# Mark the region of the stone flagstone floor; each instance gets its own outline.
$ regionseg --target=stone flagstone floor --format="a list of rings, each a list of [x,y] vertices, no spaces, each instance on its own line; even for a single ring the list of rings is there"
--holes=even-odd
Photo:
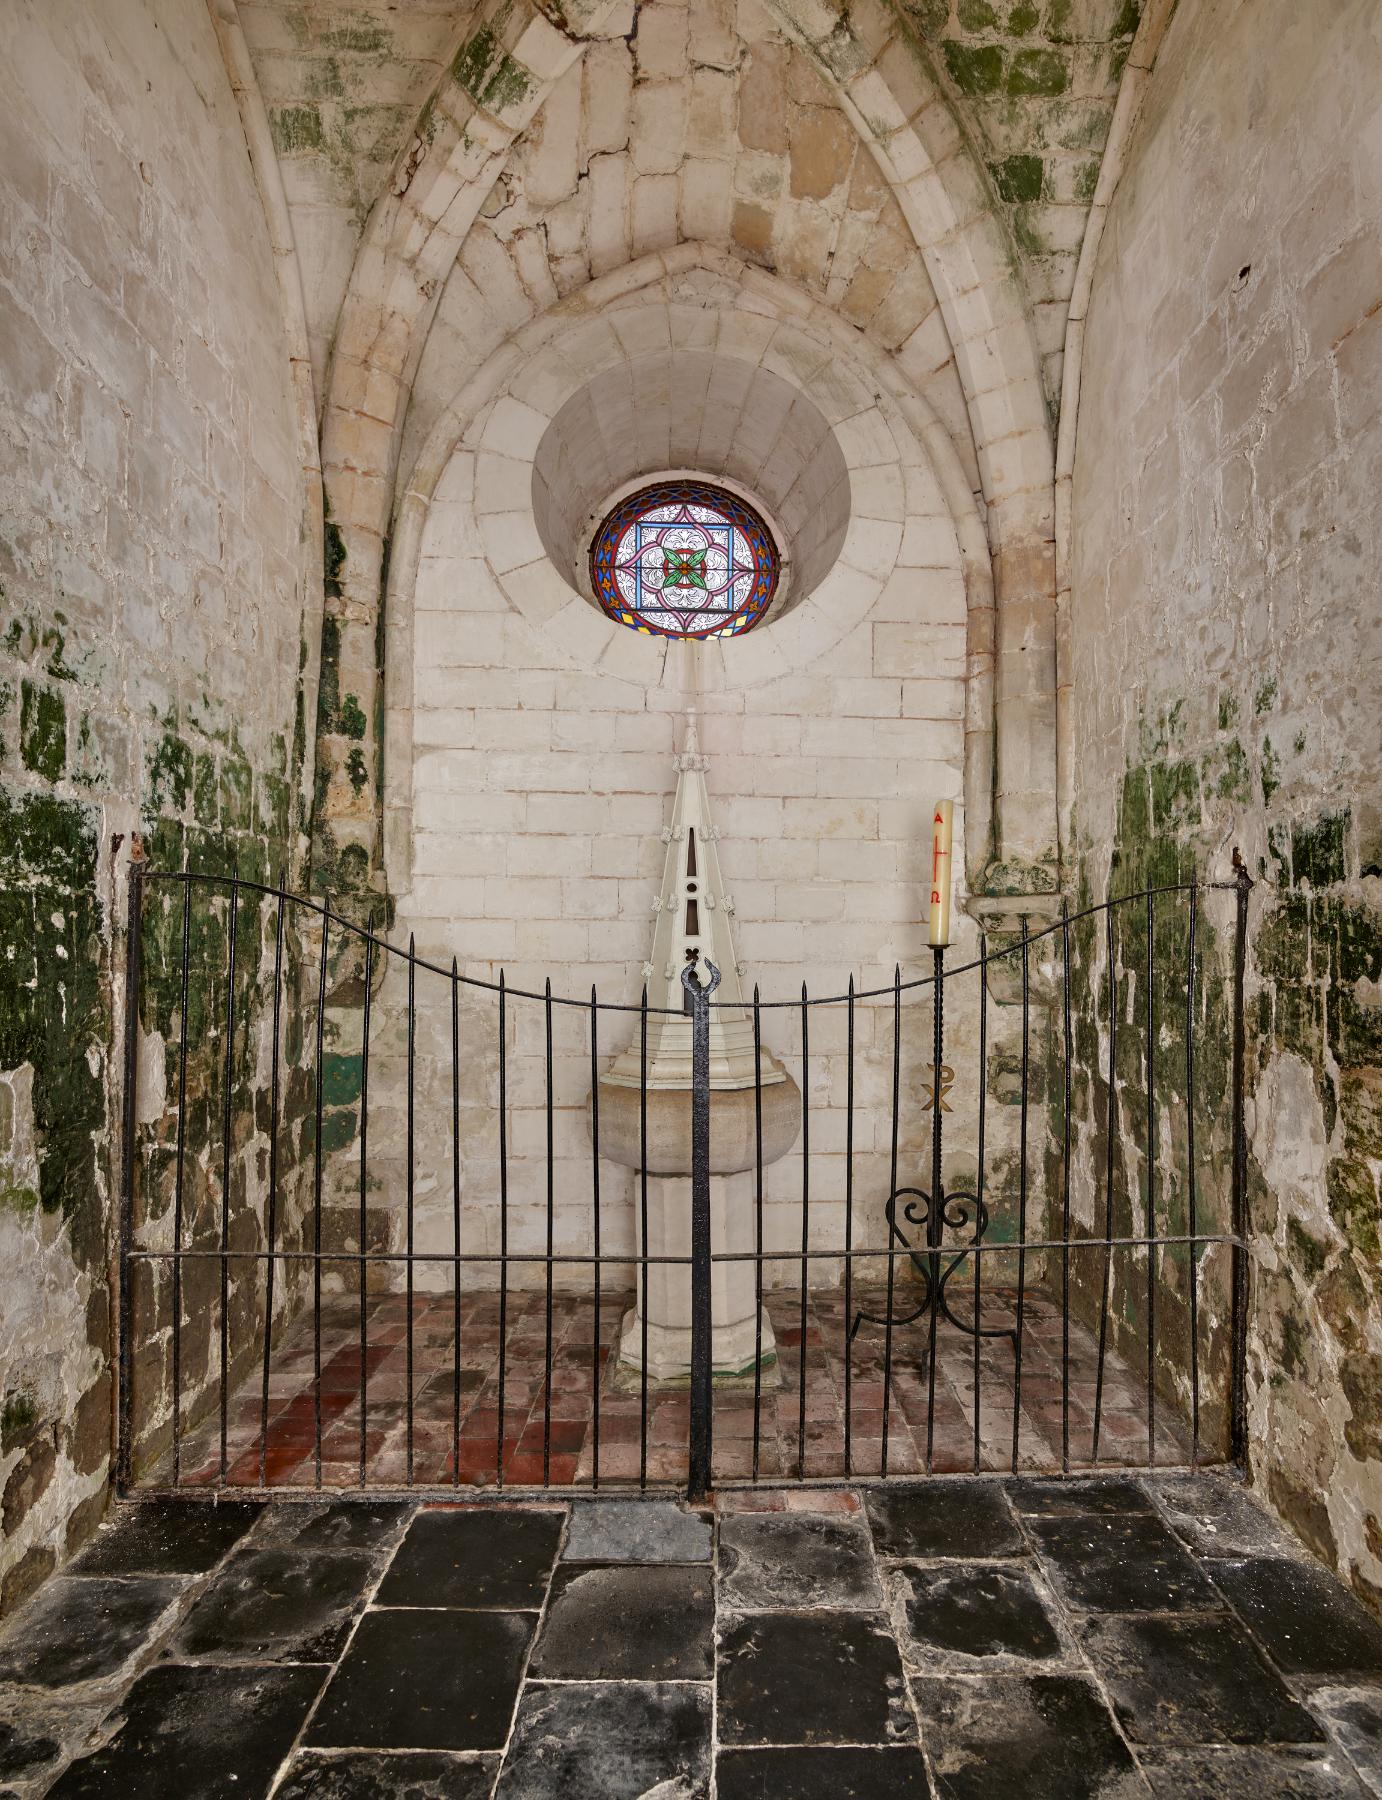
[[[718,1509],[690,1510],[670,1500],[598,1499],[544,1505],[158,1501],[122,1506],[82,1557],[43,1588],[0,1634],[0,1793],[8,1800],[392,1800],[1011,1800],[1382,1795],[1382,1629],[1228,1477],[1201,1474],[1067,1480],[942,1479],[867,1490],[796,1490],[722,1496]]]
[[[597,1337],[591,1298],[557,1292],[553,1304],[550,1422],[547,1413],[545,1306],[540,1292],[508,1295],[500,1432],[499,1295],[463,1294],[458,1371],[452,1295],[417,1296],[413,1303],[412,1458],[408,1452],[407,1300],[399,1294],[369,1297],[362,1360],[358,1298],[327,1298],[321,1318],[321,1486],[493,1485],[502,1436],[504,1480],[512,1485],[588,1485],[595,1475],[595,1345],[600,1369],[599,1478],[603,1485],[686,1481],[689,1402],[685,1392],[650,1390],[645,1443],[639,1391],[612,1381],[611,1357],[630,1294],[603,1297]],[[779,1289],[765,1295],[779,1350],[779,1373],[762,1387],[758,1417],[758,1475],[765,1480],[860,1477],[883,1473],[884,1328],[866,1322],[849,1346],[844,1295],[827,1289],[809,1294],[804,1339],[799,1293]],[[939,1327],[935,1402],[924,1374],[927,1328],[921,1321],[892,1330],[887,1474],[923,1472],[930,1426],[933,1469],[957,1473],[975,1465],[985,1471],[1012,1468],[1015,1362],[1010,1338],[983,1339],[976,1387],[972,1339],[945,1322]],[[269,1486],[317,1485],[314,1319],[309,1308],[272,1352],[267,1440],[261,1445],[261,1374],[251,1373],[228,1408],[226,1485]],[[1062,1311],[1047,1295],[1032,1291],[1025,1298],[1017,1470],[1059,1470],[1067,1422],[1071,1467],[1091,1466],[1098,1360],[1096,1339],[1071,1320],[1068,1396],[1062,1387]],[[1099,1461],[1107,1468],[1148,1462],[1146,1384],[1110,1351],[1102,1385]],[[754,1472],[754,1396],[751,1385],[715,1394],[715,1474],[718,1483],[749,1478]],[[219,1418],[213,1414],[184,1437],[180,1479],[194,1485],[220,1483]],[[1190,1462],[1189,1435],[1163,1399],[1156,1408],[1155,1463],[1176,1466]],[[984,1296],[984,1326],[1013,1328],[1016,1295],[999,1289]],[[850,1362],[850,1455],[845,1466],[845,1354]],[[861,1290],[856,1306],[883,1313],[882,1291]],[[170,1459],[145,1475],[151,1485],[172,1485]],[[1205,1443],[1201,1460],[1217,1461],[1214,1445]],[[900,1288],[894,1316],[908,1310]]]

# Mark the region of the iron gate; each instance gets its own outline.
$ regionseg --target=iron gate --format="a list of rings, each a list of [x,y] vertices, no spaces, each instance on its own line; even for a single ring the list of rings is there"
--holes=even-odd
[[[975,957],[881,986],[751,1004],[755,1052],[768,1031],[792,1033],[801,1097],[798,1141],[777,1171],[764,1169],[761,1054],[753,1097],[758,1149],[735,1202],[753,1229],[744,1249],[712,1243],[713,976],[683,975],[692,1039],[690,1249],[649,1249],[647,1005],[587,1000],[475,976],[393,943],[369,916],[232,873],[131,869],[127,944],[118,1474],[121,1491],[236,1492],[658,1489],[883,1479],[942,1470],[1075,1470],[1242,1459],[1248,1266],[1243,1111],[1248,877],[1236,855],[1233,881],[1157,886],[980,939]],[[641,1166],[621,1175],[600,1153],[600,1076],[618,1029],[641,1043]],[[682,1385],[648,1374],[649,1283],[660,1273],[690,1287],[690,1370]],[[748,1370],[715,1370],[712,1290],[745,1264],[753,1271],[755,1348]],[[569,1097],[575,1069],[590,1093],[588,1122]],[[642,1321],[642,1363],[617,1347]],[[577,1110],[586,1133],[584,1157],[568,1155]]]

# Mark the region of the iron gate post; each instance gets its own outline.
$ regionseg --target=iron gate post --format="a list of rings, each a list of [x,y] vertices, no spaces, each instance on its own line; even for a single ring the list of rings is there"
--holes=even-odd
[[[1246,1340],[1248,1311],[1247,1190],[1245,1116],[1246,1046],[1245,1005],[1246,950],[1249,894],[1254,884],[1236,846],[1232,854],[1236,899],[1233,980],[1232,1143],[1231,1227],[1234,1240],[1232,1251],[1230,1453],[1234,1463],[1245,1467],[1247,1458],[1246,1381]]]
[[[703,987],[692,964],[681,970],[682,985],[691,1002],[692,1042],[691,1146],[692,1150],[691,1241],[691,1354],[688,1500],[703,1501],[710,1486],[712,1447],[712,1299],[711,1295],[709,1018],[710,998],[720,981],[720,971],[706,958],[709,979]]]
[[[128,873],[122,1114],[122,1186],[119,1246],[118,1371],[119,1392],[116,1455],[116,1491],[123,1495],[129,1489],[132,1457],[131,1436],[132,1394],[131,1390],[133,1266],[131,1259],[135,1206],[138,1051],[138,1012],[141,968],[143,887],[145,864],[142,843],[137,833],[132,839]]]

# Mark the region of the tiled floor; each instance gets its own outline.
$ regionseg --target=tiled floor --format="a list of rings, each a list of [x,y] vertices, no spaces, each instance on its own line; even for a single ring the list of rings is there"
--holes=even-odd
[[[409,1450],[407,1301],[400,1295],[370,1297],[362,1359],[358,1299],[327,1299],[321,1317],[321,1486],[493,1485],[502,1436],[504,1478],[509,1484],[588,1485],[597,1473],[593,1369],[600,1367],[598,1473],[602,1485],[686,1482],[689,1404],[686,1392],[649,1391],[646,1435],[637,1383],[615,1382],[612,1353],[630,1294],[604,1297],[597,1335],[591,1298],[557,1292],[552,1306],[550,1419],[545,1301],[541,1293],[508,1295],[501,1386],[498,1294],[463,1295],[458,1364],[452,1295],[418,1296],[413,1304],[411,1456]],[[799,1294],[780,1290],[765,1295],[779,1350],[779,1368],[762,1386],[757,1415],[757,1470],[762,1479],[833,1478],[883,1473],[883,1398],[889,1334],[865,1321],[850,1345],[843,1293],[812,1292],[803,1337]],[[934,1470],[1013,1469],[1016,1358],[1010,1335],[983,1339],[976,1388],[973,1339],[945,1321],[938,1326],[935,1394],[925,1376],[927,1325],[922,1320],[891,1332],[887,1473],[918,1473],[927,1467],[928,1431]],[[1099,1364],[1095,1337],[1071,1320],[1068,1386],[1062,1379],[1063,1318],[1052,1299],[1033,1291],[1024,1303],[1017,1470],[1059,1470],[1067,1431],[1070,1467],[1091,1466]],[[267,1439],[261,1443],[261,1377],[257,1370],[230,1401],[226,1484],[279,1486],[317,1486],[317,1406],[314,1319],[309,1309],[273,1353]],[[1145,1383],[1110,1352],[1103,1371],[1098,1461],[1106,1468],[1148,1462],[1149,1438]],[[755,1456],[755,1397],[751,1386],[716,1391],[714,1476],[721,1483],[752,1476]],[[181,1446],[182,1481],[220,1483],[219,1418],[205,1419]],[[1189,1462],[1188,1434],[1162,1399],[1156,1407],[1155,1461],[1164,1466]],[[982,1324],[993,1330],[1015,1329],[1015,1294],[997,1289],[984,1297]],[[881,1316],[885,1296],[865,1290],[855,1304]],[[845,1463],[845,1358],[850,1372],[850,1443]],[[167,1463],[150,1478],[171,1485]],[[909,1309],[900,1289],[894,1317]],[[1203,1460],[1215,1461],[1215,1446],[1203,1445]]]
[[[878,1488],[723,1496],[717,1513],[629,1497],[542,1505],[423,1506],[362,1502],[149,1502],[125,1509],[76,1565],[50,1582],[0,1637],[0,1794],[18,1800],[118,1795],[123,1800],[686,1800],[1047,1800],[1382,1795],[1382,1630],[1227,1477],[1158,1475],[1081,1481],[956,1479]]]

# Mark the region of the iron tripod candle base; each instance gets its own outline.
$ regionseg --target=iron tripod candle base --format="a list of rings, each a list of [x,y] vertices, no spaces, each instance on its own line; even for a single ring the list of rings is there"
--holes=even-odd
[[[894,1191],[884,1209],[892,1239],[904,1249],[922,1284],[922,1297],[909,1312],[878,1315],[862,1309],[856,1311],[849,1333],[852,1343],[862,1323],[896,1327],[907,1326],[935,1311],[961,1332],[973,1338],[1008,1338],[1016,1342],[1016,1329],[1006,1326],[982,1327],[977,1318],[970,1322],[956,1315],[949,1305],[945,1290],[955,1271],[968,1260],[970,1251],[982,1242],[990,1221],[987,1208],[976,1194],[958,1190],[943,1195],[939,1216],[933,1229],[930,1196],[921,1189],[909,1187]],[[926,1232],[925,1247],[915,1247],[897,1219],[899,1208],[906,1223]],[[943,1234],[947,1228],[953,1232],[972,1231],[967,1243],[944,1245]]]
[[[891,1241],[901,1246],[922,1283],[922,1297],[910,1311],[899,1315],[893,1309],[895,1258],[889,1258],[887,1311],[881,1316],[859,1309],[850,1324],[851,1344],[864,1321],[890,1329],[930,1317],[930,1330],[922,1367],[934,1360],[936,1326],[940,1316],[972,1339],[1007,1337],[1016,1345],[1018,1332],[1009,1326],[982,1327],[978,1317],[969,1322],[957,1316],[947,1301],[946,1288],[952,1276],[982,1241],[989,1226],[989,1212],[980,1192],[944,1191],[942,1172],[943,1127],[942,1072],[944,1065],[944,945],[933,946],[934,1035],[932,1098],[932,1180],[930,1193],[918,1187],[896,1187],[896,1139],[893,1154],[893,1188],[884,1210]],[[900,1069],[900,1007],[895,1007],[893,1130],[898,1117]],[[984,1034],[981,1029],[980,1166],[982,1180]],[[899,1209],[906,1223],[925,1233],[925,1246],[914,1246],[898,1219]],[[946,1230],[970,1234],[967,1243],[945,1245]]]

